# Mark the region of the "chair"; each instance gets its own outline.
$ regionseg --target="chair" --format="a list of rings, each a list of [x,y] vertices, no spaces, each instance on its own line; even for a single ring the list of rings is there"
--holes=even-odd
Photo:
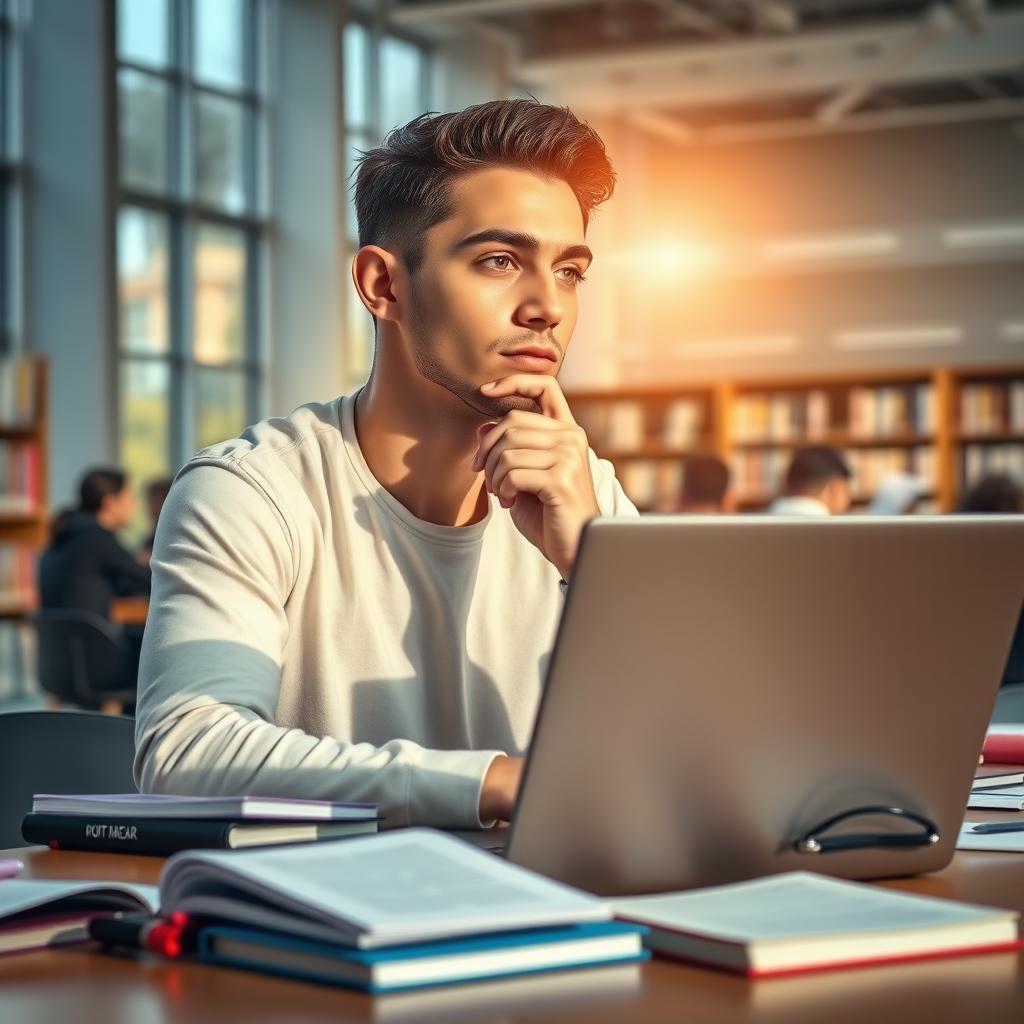
[[[86,709],[95,709],[108,704],[135,703],[137,692],[137,680],[131,676],[135,669],[122,642],[122,629],[92,612],[75,609],[49,609],[38,612],[34,617],[38,639],[38,678],[44,691],[62,703],[70,703]]]
[[[25,846],[20,829],[23,816],[30,811],[33,794],[44,792],[69,793],[135,792],[136,788],[132,776],[132,763],[134,755],[134,719],[100,714],[96,712],[63,710],[59,711],[29,711],[0,713],[0,848]]]

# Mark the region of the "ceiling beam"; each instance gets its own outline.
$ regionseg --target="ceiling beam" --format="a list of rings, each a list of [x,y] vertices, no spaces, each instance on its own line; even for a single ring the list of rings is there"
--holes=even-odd
[[[574,7],[592,4],[595,0],[434,0],[434,2],[412,4],[394,3],[388,13],[389,20],[396,25],[417,26],[440,21],[460,21],[467,18],[485,17],[491,15],[512,15],[549,9]]]
[[[974,37],[959,21],[944,37],[937,39],[908,63],[903,53],[914,22],[841,31],[804,32],[792,37],[709,43],[674,43],[598,55],[526,60],[513,69],[513,76],[548,99],[597,113],[661,107],[684,108],[746,101],[752,98],[827,93],[877,78],[882,70],[888,83],[952,79],[1021,68],[1024,51],[1024,10],[988,15],[985,34]]]

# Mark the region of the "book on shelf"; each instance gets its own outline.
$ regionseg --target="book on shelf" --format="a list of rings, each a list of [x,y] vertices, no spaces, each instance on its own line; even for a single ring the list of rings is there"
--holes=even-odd
[[[988,444],[975,442],[964,445],[962,450],[963,486],[968,487],[985,476],[992,474],[1004,474],[1024,479],[1024,443],[1004,443]]]
[[[695,399],[680,398],[672,401],[665,411],[662,426],[662,443],[668,450],[681,452],[696,447],[700,442],[704,428],[704,408],[703,403]]]
[[[617,917],[646,925],[651,930],[644,941],[655,954],[734,971],[754,978],[1021,948],[1017,913],[889,890],[804,872],[792,872],[760,879],[688,892],[615,900]]]
[[[24,441],[15,442],[0,440],[0,515],[16,516],[34,514],[39,504],[39,451],[37,443]]]
[[[848,398],[848,431],[852,437],[860,439],[886,438],[906,434],[931,434],[935,428],[934,388],[930,383],[924,383],[850,387]]]
[[[613,451],[632,451],[641,448],[645,439],[645,412],[643,404],[638,401],[618,400],[609,403],[607,410],[607,429],[603,446]]]
[[[1024,433],[1024,379],[997,382],[967,382],[962,384],[959,390],[959,429],[966,434],[997,434],[1007,432]]]
[[[733,430],[736,441],[751,443],[770,441],[787,441],[800,439],[821,440],[829,434],[831,415],[828,393],[821,389],[813,389],[805,392],[751,393],[739,395],[733,404]]]
[[[22,544],[1,544],[0,549],[0,607],[15,607],[30,606],[34,603],[35,587],[35,556],[30,546]]]
[[[84,941],[88,938],[86,929],[90,919],[98,915],[143,911],[155,914],[159,904],[157,886],[101,881],[62,881],[13,878],[0,882],[0,954]]]
[[[38,391],[37,367],[38,363],[34,359],[26,357],[7,357],[0,360],[0,429],[24,429],[33,426],[37,418],[36,396]]]
[[[982,754],[986,763],[1024,764],[1024,724],[995,724],[989,726],[982,748]]]

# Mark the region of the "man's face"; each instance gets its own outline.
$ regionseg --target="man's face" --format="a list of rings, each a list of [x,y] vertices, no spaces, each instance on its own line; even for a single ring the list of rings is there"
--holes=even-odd
[[[454,215],[425,232],[423,260],[410,278],[409,313],[402,326],[419,374],[445,389],[485,418],[501,417],[513,408],[536,409],[532,400],[521,397],[487,399],[479,390],[482,384],[522,372],[557,375],[577,321],[577,287],[592,258],[584,240],[583,218],[577,199],[565,182],[518,169],[492,168],[467,174],[454,185]]]

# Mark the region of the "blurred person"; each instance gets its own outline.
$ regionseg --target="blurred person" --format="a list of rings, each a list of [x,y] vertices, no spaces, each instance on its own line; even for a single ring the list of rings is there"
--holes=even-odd
[[[119,541],[115,534],[131,522],[136,504],[126,473],[118,468],[99,467],[88,470],[80,481],[78,506],[55,517],[53,538],[39,561],[40,604],[43,610],[72,609],[90,612],[109,621],[111,603],[117,597],[149,595],[152,576]],[[139,630],[123,630],[121,636],[125,659],[126,678],[137,680],[141,635]]]
[[[168,495],[174,478],[165,477],[150,481],[145,490],[145,497],[148,517],[150,522],[150,532],[140,546],[137,552],[137,558],[141,564],[148,566],[150,562],[160,513]]]
[[[585,237],[591,213],[612,193],[615,177],[600,137],[567,109],[520,98],[478,104],[457,112],[421,115],[363,155],[356,172],[355,199],[360,247],[352,261],[353,285],[376,326],[370,378],[361,390],[248,428],[240,438],[207,448],[184,467],[171,489],[153,554],[154,598],[144,644],[137,723],[135,777],[143,792],[272,795],[377,802],[388,824],[478,828],[510,816],[581,531],[595,515],[637,515],[607,462],[596,458],[556,379],[576,325],[580,287],[593,257]]]
[[[848,511],[851,505],[850,480],[853,474],[841,452],[827,444],[799,447],[793,454],[785,476],[782,493],[767,510],[770,515],[819,516],[841,515]]]
[[[905,473],[895,473],[886,476],[880,483],[867,510],[868,514],[894,516],[913,514],[928,491],[928,486],[924,479],[916,475]]]
[[[1011,476],[1004,474],[990,474],[977,481],[965,494],[958,510],[961,514],[1014,514],[1024,512],[1024,490]]]
[[[731,473],[727,464],[719,456],[709,452],[694,452],[683,459],[683,482],[681,499],[678,510],[682,514],[728,514],[734,511],[734,500],[730,489]]]

